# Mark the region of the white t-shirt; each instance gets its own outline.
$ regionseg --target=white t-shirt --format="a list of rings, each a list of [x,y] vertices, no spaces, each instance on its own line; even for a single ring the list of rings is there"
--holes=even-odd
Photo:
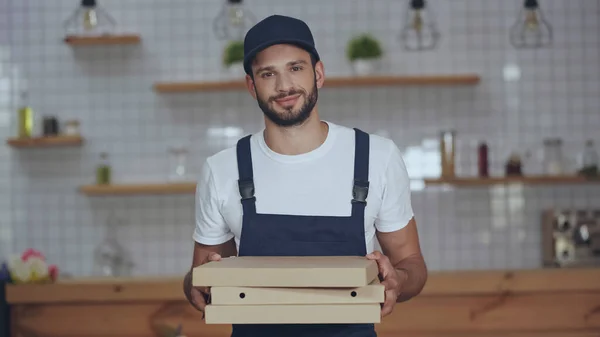
[[[354,166],[355,130],[328,122],[329,130],[326,140],[320,147],[308,153],[297,155],[282,155],[271,150],[265,143],[262,131],[252,135],[250,142],[253,167],[257,213],[275,214],[330,216],[350,216],[351,206]],[[364,223],[367,252],[372,252],[377,242],[375,235],[376,229],[382,232],[395,231],[404,228],[413,216],[407,171],[399,149],[392,140],[370,134],[369,188]],[[238,248],[241,233],[243,213],[237,182],[238,174],[236,150],[234,146],[212,155],[205,161],[197,187],[196,196],[196,225],[193,237],[199,243],[211,245],[224,243],[234,237]]]

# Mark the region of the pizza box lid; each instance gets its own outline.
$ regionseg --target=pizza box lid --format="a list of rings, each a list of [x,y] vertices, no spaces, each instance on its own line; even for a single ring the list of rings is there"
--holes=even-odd
[[[360,256],[244,256],[224,258],[219,261],[213,261],[194,268],[192,274],[194,286],[219,287],[219,286],[286,287],[359,287],[369,285],[378,275],[378,269],[377,262]]]

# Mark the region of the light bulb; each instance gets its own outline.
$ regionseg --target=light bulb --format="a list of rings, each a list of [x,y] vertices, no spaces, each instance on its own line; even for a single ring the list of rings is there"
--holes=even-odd
[[[537,0],[525,0],[523,8],[520,11],[518,19],[511,29],[509,38],[512,45],[516,48],[539,48],[549,45],[552,41],[552,29],[548,22],[545,19],[542,13]]]
[[[242,4],[242,0],[226,0],[221,10],[213,22],[213,28],[216,37],[222,40],[243,40],[247,31],[256,21],[255,16]]]
[[[83,17],[84,28],[89,31],[90,30],[97,26],[97,17],[95,9],[85,9],[84,12],[84,19]]]
[[[433,49],[436,47],[440,37],[440,34],[434,21],[433,15],[431,11],[426,5],[425,0],[410,0],[409,6],[405,20],[405,24],[400,34],[400,38],[403,43],[405,50],[412,51]]]
[[[100,35],[112,33],[116,24],[115,21],[105,10],[98,6],[96,0],[82,0],[79,7],[68,17],[64,24],[67,35]]]

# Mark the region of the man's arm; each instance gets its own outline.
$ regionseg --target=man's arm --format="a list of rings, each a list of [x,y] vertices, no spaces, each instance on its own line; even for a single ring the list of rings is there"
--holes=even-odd
[[[183,288],[186,298],[200,310],[203,310],[202,305],[206,304],[207,299],[206,295],[208,291],[205,289],[199,289],[200,292],[194,290],[192,282],[192,272],[194,267],[204,264],[212,260],[211,255],[217,254],[223,258],[237,255],[235,240],[233,238],[223,244],[211,245],[206,245],[195,242],[193,252],[192,266],[191,267],[184,277]],[[195,296],[200,296],[201,293],[204,298],[203,300],[195,300]]]
[[[210,254],[217,253],[220,257],[224,258],[237,255],[237,251],[235,241],[233,238],[228,241],[222,244],[214,245],[206,245],[195,242],[194,245],[192,263],[191,267],[185,277],[186,282],[188,282],[191,286],[191,272],[193,268],[201,265],[208,262]]]
[[[377,237],[382,249],[382,253],[389,259],[391,264],[396,270],[402,282],[401,292],[396,302],[403,302],[408,300],[419,294],[422,290],[427,280],[428,273],[424,259],[421,251],[416,223],[414,216],[405,227],[399,230],[390,232],[383,232],[377,231]]]
[[[382,204],[376,220],[377,238],[382,249],[383,256],[381,257],[383,264],[395,273],[397,277],[390,278],[390,287],[398,287],[397,302],[403,302],[419,294],[423,288],[427,279],[427,269],[421,251],[415,218],[411,203],[410,179],[401,152],[397,146],[392,144],[384,178],[384,191],[382,195]]]
[[[210,255],[216,253],[222,257],[226,257],[236,255],[236,245],[234,239],[224,218],[221,213],[220,206],[221,202],[212,169],[208,159],[203,165],[198,183],[197,184],[195,200],[195,227],[193,235],[194,245],[192,261],[192,265],[185,278],[185,282],[191,282],[191,269],[207,262]]]

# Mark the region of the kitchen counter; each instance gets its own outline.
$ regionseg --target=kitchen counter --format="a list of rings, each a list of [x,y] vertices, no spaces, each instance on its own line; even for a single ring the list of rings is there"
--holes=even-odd
[[[427,285],[419,297],[396,306],[393,313],[376,326],[379,336],[399,336],[432,337],[436,336],[585,337],[600,337],[600,268],[554,269],[534,270],[431,272]],[[7,301],[11,304],[13,337],[57,336],[128,336],[163,336],[164,328],[173,328],[182,323],[186,337],[230,336],[230,325],[207,325],[201,322],[199,313],[186,302],[182,292],[182,277],[173,278],[87,279],[66,280],[46,285],[7,285]]]

